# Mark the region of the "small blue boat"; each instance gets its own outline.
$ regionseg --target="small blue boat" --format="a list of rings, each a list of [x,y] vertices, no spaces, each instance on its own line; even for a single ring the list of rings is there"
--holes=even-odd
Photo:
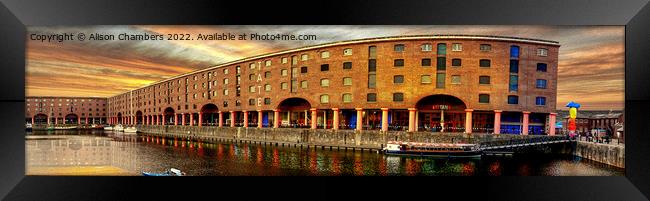
[[[145,171],[142,172],[143,176],[184,176],[186,173],[174,168],[171,168],[171,169],[161,173],[143,172]]]

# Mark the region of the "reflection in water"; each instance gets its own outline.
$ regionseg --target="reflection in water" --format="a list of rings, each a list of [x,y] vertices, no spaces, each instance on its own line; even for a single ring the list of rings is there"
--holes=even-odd
[[[73,171],[68,174],[85,174],[81,171],[88,171],[92,175],[140,175],[141,171],[159,172],[170,167],[178,168],[191,175],[489,175],[493,176],[508,175],[623,175],[623,169],[584,160],[576,160],[572,157],[525,156],[505,157],[484,157],[480,159],[438,159],[414,157],[390,156],[367,152],[337,151],[279,147],[269,145],[190,142],[179,139],[168,139],[157,137],[128,135],[86,131],[67,132],[69,133],[43,133],[29,134],[26,141],[27,153],[27,174],[59,174],[63,171]]]

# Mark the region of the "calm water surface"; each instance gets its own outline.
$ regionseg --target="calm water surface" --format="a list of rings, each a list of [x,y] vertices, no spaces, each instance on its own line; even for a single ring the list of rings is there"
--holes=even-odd
[[[389,156],[366,151],[362,152],[305,149],[248,144],[212,143],[192,142],[170,139],[119,134],[108,131],[58,131],[56,132],[29,132],[26,139],[28,175],[41,175],[50,173],[41,171],[45,168],[73,170],[87,168],[96,170],[98,175],[114,173],[102,173],[100,168],[107,167],[121,170],[123,175],[141,175],[141,171],[160,172],[171,167],[178,168],[190,175],[249,175],[253,176],[266,175],[363,175],[457,175],[461,176],[482,175],[498,176],[502,175],[525,176],[620,176],[624,175],[624,169],[570,156],[543,156],[517,155],[509,157],[483,157],[479,159],[439,159],[397,156]]]

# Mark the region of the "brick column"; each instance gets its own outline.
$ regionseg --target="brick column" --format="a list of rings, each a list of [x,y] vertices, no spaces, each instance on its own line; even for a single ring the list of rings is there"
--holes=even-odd
[[[528,111],[523,111],[523,120],[522,131],[522,135],[528,135],[528,131],[529,117],[530,112]]]
[[[501,118],[501,116],[502,110],[494,110],[495,114],[494,115],[494,134],[500,134]]]
[[[51,117],[49,116],[47,116],[47,125],[50,125],[51,123]]]
[[[200,127],[202,126],[203,118],[203,113],[199,112],[198,115],[198,126]]]
[[[178,125],[178,114],[176,113],[174,113],[174,124],[175,126]]]
[[[331,129],[335,130],[338,130],[339,128],[339,108],[332,108],[333,112],[333,128]]]
[[[280,116],[280,110],[274,110],[273,127],[274,128],[279,128],[279,124],[281,123]]]
[[[166,120],[166,118],[164,114],[161,115],[162,121],[161,120],[163,126],[164,124],[165,126]]]
[[[141,119],[142,119],[142,124],[145,125],[146,123],[145,119],[145,115],[143,115]]]
[[[81,117],[78,116],[78,125],[82,124],[81,123]]]
[[[55,125],[58,124],[58,117],[55,117]]]
[[[231,113],[230,117],[231,123],[230,127],[235,127],[235,111],[230,111],[230,115]]]
[[[550,113],[549,116],[549,134],[547,135],[555,135],[556,125],[555,126],[556,117],[557,113]]]
[[[357,115],[356,130],[360,131],[363,130],[363,108],[355,108],[356,112],[357,110]]]
[[[389,108],[381,108],[382,112],[381,123],[381,131],[385,131],[384,132],[388,131],[388,114]]]
[[[193,123],[194,118],[193,117],[193,113],[189,113],[189,118],[190,116],[189,120],[190,120],[189,126],[194,126],[194,121]]]
[[[223,127],[223,115],[222,111],[218,111],[219,120],[218,125],[219,127]]]
[[[408,131],[410,132],[414,132],[415,130],[415,123],[416,125],[415,118],[415,112],[418,110],[415,108],[408,108],[409,112],[409,124]]]
[[[85,124],[88,125],[88,117],[86,117],[85,120]]]
[[[35,122],[34,118],[35,120],[35,116],[33,116],[32,115],[31,123],[33,126]]]
[[[184,126],[185,126],[186,119],[186,115],[183,113],[181,113],[181,125]]]
[[[317,125],[317,110],[316,108],[312,108],[310,109],[311,113],[311,129],[316,129]]]
[[[263,121],[262,123],[263,119],[263,114],[262,110],[257,110],[258,114],[258,122],[257,120],[258,124],[257,127],[260,128],[264,127],[263,126]]]
[[[472,115],[473,109],[465,109],[466,114],[465,129],[465,133],[472,133],[472,126],[473,128],[472,121]]]

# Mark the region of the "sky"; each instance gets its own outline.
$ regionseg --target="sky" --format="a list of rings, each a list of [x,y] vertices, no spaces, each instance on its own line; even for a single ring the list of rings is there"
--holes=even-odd
[[[506,36],[532,38],[556,41],[560,43],[558,72],[557,109],[567,109],[563,106],[570,101],[579,102],[584,110],[622,110],[624,103],[624,26],[422,26],[246,26],[175,26],[64,26],[28,27],[26,58],[26,96],[79,96],[108,97],[144,86],[148,84],[181,74],[252,56],[311,45],[347,40],[389,36],[433,34],[466,34]],[[196,38],[197,34],[231,33],[237,35],[241,33],[311,35],[316,35],[316,40],[291,41],[269,40],[188,41],[184,40],[128,41],[124,40],[96,41],[44,41],[30,39],[31,34],[61,34],[63,33],[85,33],[87,37],[92,33],[99,33],[117,35],[122,33],[131,34],[191,34]]]

